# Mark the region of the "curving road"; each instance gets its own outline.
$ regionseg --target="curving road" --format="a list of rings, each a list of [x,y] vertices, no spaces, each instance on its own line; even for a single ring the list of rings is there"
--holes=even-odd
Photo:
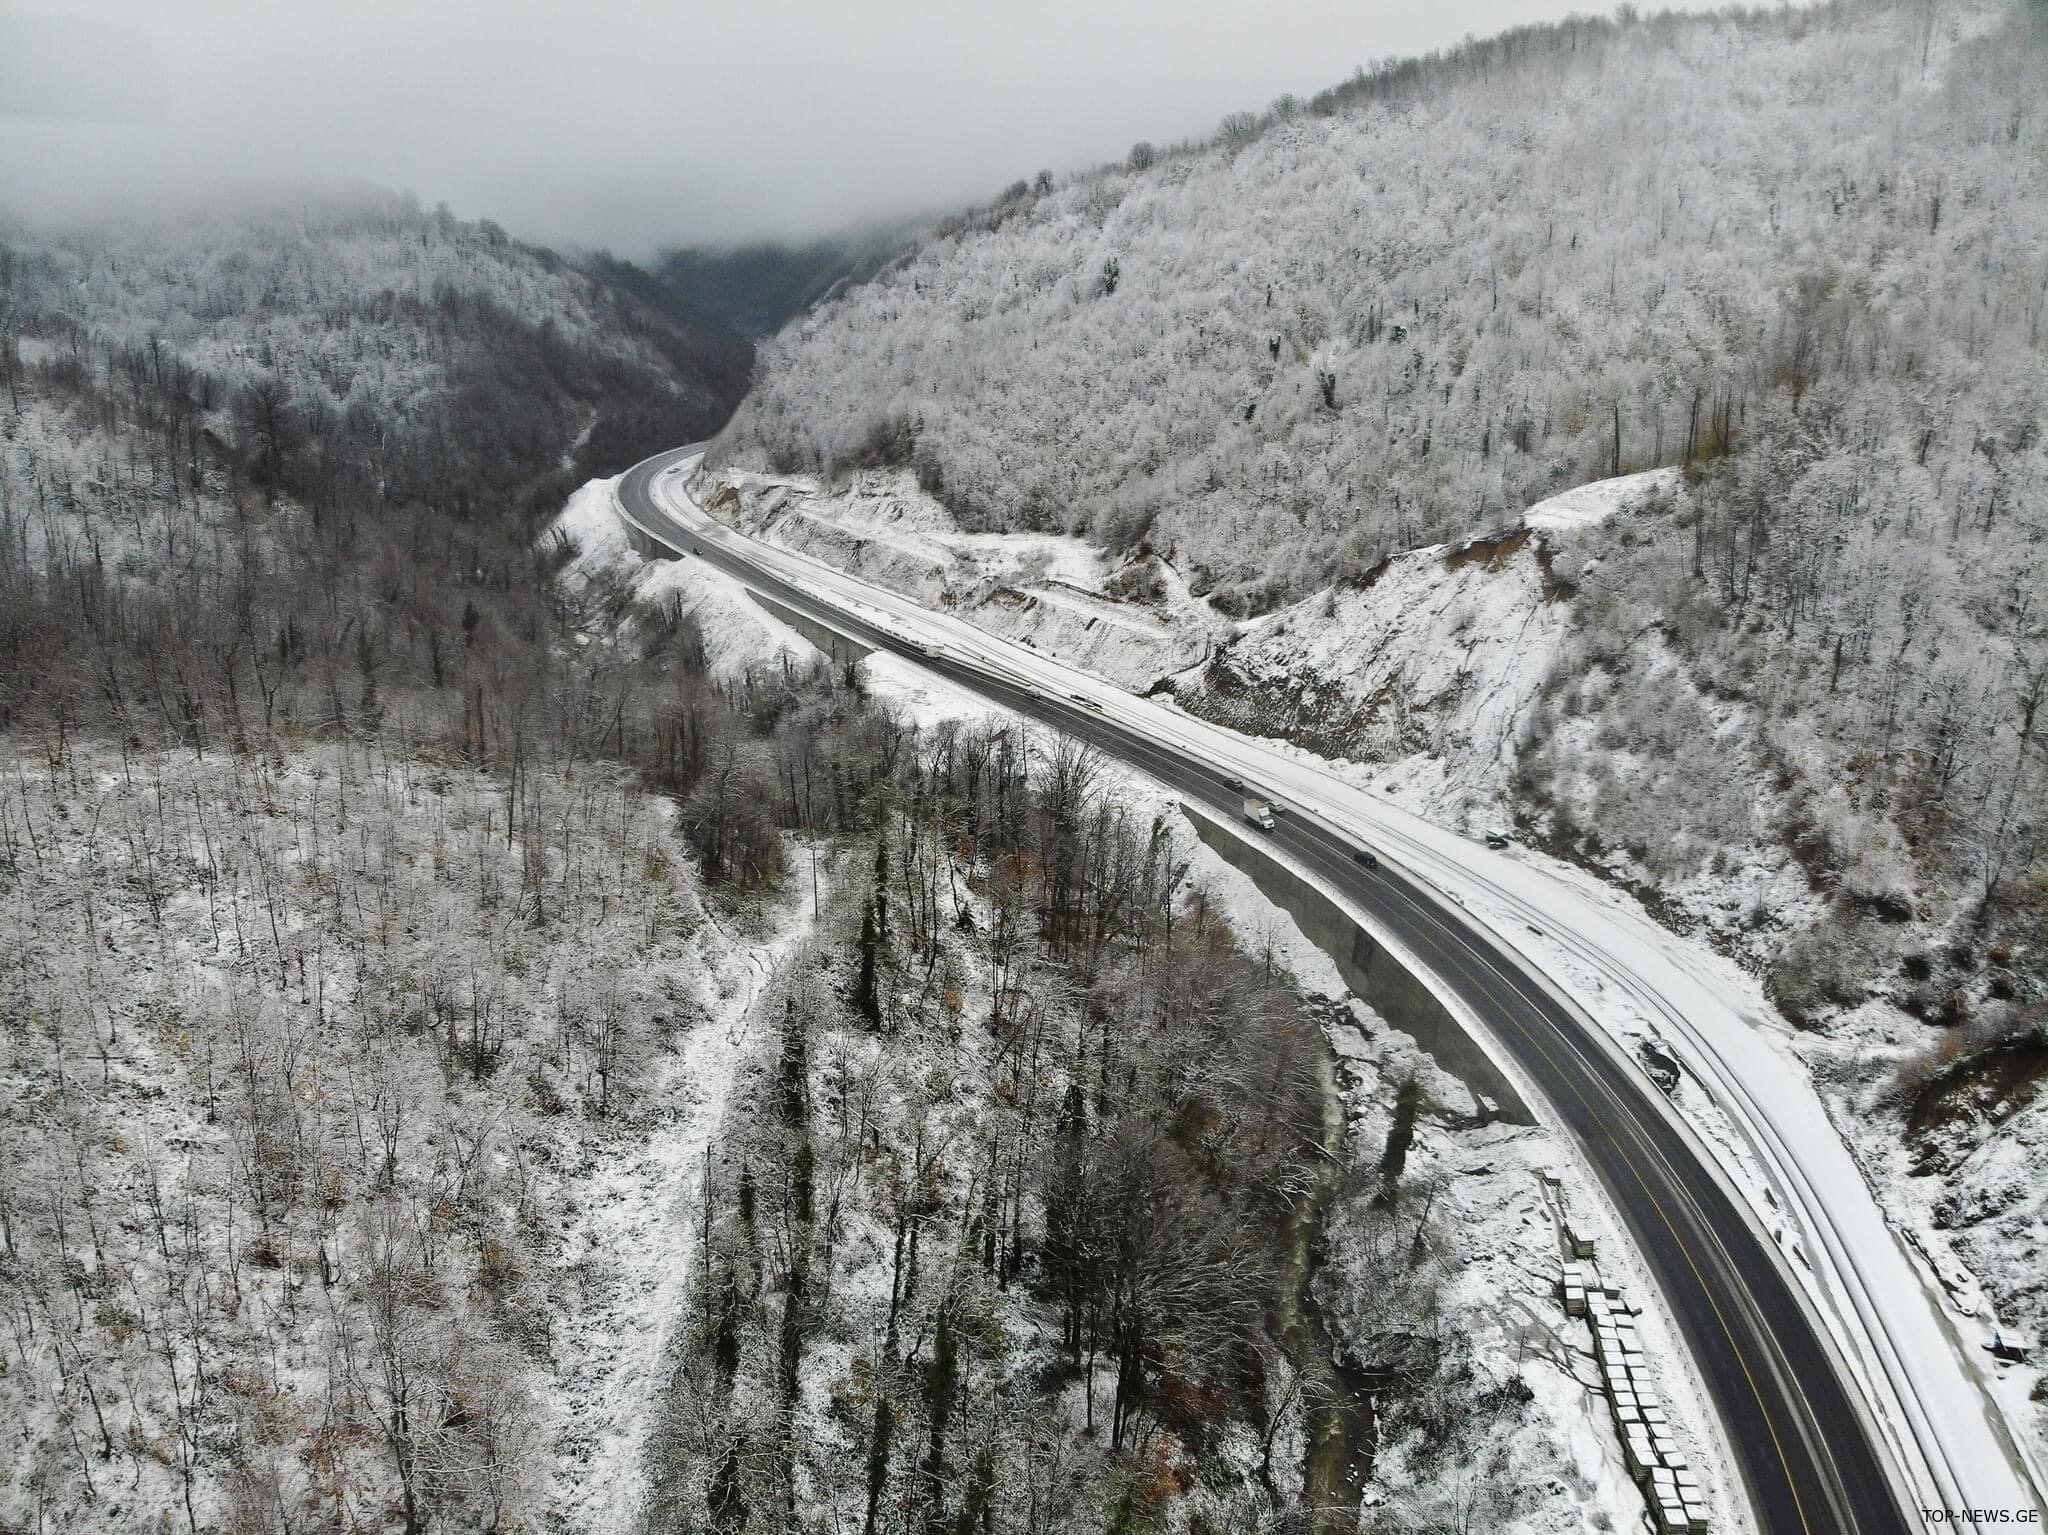
[[[1353,861],[1359,843],[1313,814],[1283,816],[1270,841],[1368,915],[1474,1011],[1577,1145],[1630,1233],[1710,1395],[1758,1529],[1768,1535],[1899,1535],[1922,1526],[1900,1486],[1837,1352],[1772,1244],[1672,1115],[1647,1078],[1515,953],[1438,895],[1399,873],[1388,858],[1372,872]],[[1230,819],[1241,800],[1223,767],[1034,677],[913,640],[869,616],[879,608],[832,599],[777,572],[789,559],[656,495],[657,479],[702,449],[693,446],[655,456],[622,475],[617,492],[630,524],[679,554],[696,556],[763,595],[875,649],[891,651],[994,703],[1086,740]],[[1936,1469],[1930,1474],[1952,1507],[1964,1496]]]

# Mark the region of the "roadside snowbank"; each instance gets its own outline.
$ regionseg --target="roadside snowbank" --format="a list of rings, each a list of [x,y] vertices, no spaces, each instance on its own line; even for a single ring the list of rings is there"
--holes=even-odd
[[[579,488],[543,534],[540,547],[571,551],[561,573],[565,585],[590,603],[592,620],[609,619],[621,640],[645,645],[658,633],[686,620],[695,624],[702,635],[712,678],[722,682],[736,681],[751,671],[813,665],[818,653],[807,641],[756,603],[739,584],[695,559],[643,560],[633,550],[617,513],[616,478],[592,481]]]

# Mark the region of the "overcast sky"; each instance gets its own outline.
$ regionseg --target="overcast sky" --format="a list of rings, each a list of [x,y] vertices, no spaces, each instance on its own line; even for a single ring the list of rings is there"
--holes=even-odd
[[[1261,107],[1283,91],[1307,95],[1365,63],[1576,9],[1564,0],[862,0],[110,0],[0,0],[0,203],[35,217],[87,217],[107,207],[353,180],[407,189],[537,240],[643,255],[663,244],[805,234],[976,201],[1040,167],[1065,170],[1121,155],[1132,141],[1206,133],[1227,110]]]

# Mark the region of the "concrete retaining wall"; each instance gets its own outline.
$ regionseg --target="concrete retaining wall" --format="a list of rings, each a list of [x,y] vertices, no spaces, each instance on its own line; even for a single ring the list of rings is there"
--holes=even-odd
[[[746,594],[762,608],[810,642],[836,666],[860,660],[871,653],[871,648],[750,590]],[[646,560],[672,560],[684,557],[672,548],[647,534],[622,514],[619,519],[634,553]]]
[[[1483,1107],[1501,1118],[1520,1123],[1537,1122],[1511,1082],[1426,982],[1362,928],[1335,900],[1248,838],[1185,803],[1181,808],[1205,844],[1250,878],[1266,897],[1292,917],[1305,936],[1332,960],[1348,987],[1392,1025],[1411,1036],[1441,1067],[1464,1083]]]
[[[872,653],[872,647],[863,645],[836,630],[798,613],[750,589],[747,594],[754,602],[814,645],[837,667],[860,660]]]

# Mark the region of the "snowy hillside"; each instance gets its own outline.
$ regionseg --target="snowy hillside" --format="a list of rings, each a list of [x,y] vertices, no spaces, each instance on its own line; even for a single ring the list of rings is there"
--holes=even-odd
[[[1366,765],[1374,786],[1450,825],[1479,833],[1510,820],[1519,751],[1540,688],[1552,674],[1573,624],[1572,598],[1585,566],[1564,537],[1632,513],[1647,497],[1669,490],[1676,476],[1660,470],[1591,483],[1528,508],[1519,530],[1392,555],[1363,576],[1243,624],[1197,668],[1169,682],[1173,696],[1190,711],[1248,733],[1288,740],[1326,757]]]
[[[1191,711],[1248,733],[1290,740],[1326,756],[1374,764],[1375,780],[1453,824],[1463,825],[1468,811],[1497,821],[1516,766],[1516,747],[1537,689],[1553,663],[1570,618],[1548,570],[1547,551],[1540,541],[1516,532],[1499,539],[1427,548],[1392,557],[1356,584],[1347,583],[1252,621],[1197,670],[1173,680],[1173,695]]]
[[[1687,493],[1676,474],[1662,470],[1579,488],[1529,508],[1519,527],[1496,537],[1397,555],[1365,579],[1224,631],[1208,662],[1169,680],[1176,701],[1191,712],[1321,753],[1343,774],[1470,835],[1512,825],[1652,900],[1662,920],[1752,967],[1788,1011],[1803,987],[1866,985],[1870,999],[1855,1008],[1803,1015],[1826,1032],[1802,1038],[1798,1051],[1887,1215],[1926,1253],[1961,1316],[2002,1319],[2016,1362],[2048,1325],[2031,1258],[2048,1244],[2048,1220],[2027,1173],[2048,1133],[2039,997],[2024,974],[2026,950],[1942,940],[1933,907],[1880,918],[1885,950],[1834,949],[1843,922],[1879,909],[1887,878],[1908,879],[1911,865],[1866,824],[1838,818],[1830,832],[1852,858],[1838,884],[1817,884],[1807,863],[1815,849],[1781,840],[1787,783],[1737,755],[1757,740],[1755,711],[1707,690],[1654,626],[1617,645],[1605,625],[1627,619],[1621,578]],[[756,529],[832,563],[864,561],[866,577],[995,630],[987,608],[949,602],[944,550],[904,560],[901,537],[876,556],[872,516],[843,529],[813,527],[847,499],[806,481],[780,481],[773,498],[802,498],[801,522],[769,512]],[[1996,1366],[2023,1433],[2042,1434],[2022,1365]],[[966,535],[998,566],[1039,549],[1047,535]],[[1041,627],[1023,636],[1050,656],[1102,673],[1100,658]],[[731,510],[756,491],[726,493],[749,476],[715,471],[698,488]],[[1558,708],[1556,699],[1603,687],[1606,713]],[[1580,752],[1563,756],[1547,732],[1555,718],[1567,718]],[[1675,734],[1694,716],[1715,725],[1698,743]],[[1610,688],[1599,668],[1625,668],[1627,689]],[[1757,978],[1739,988],[1762,1008]],[[1900,955],[1896,981],[1880,967]]]
[[[715,430],[746,386],[750,346],[628,268],[594,261],[584,270],[545,250],[511,240],[497,226],[424,211],[409,197],[367,194],[303,207],[137,218],[80,229],[47,230],[0,219],[0,373],[22,372],[51,388],[106,388],[188,455],[201,433],[236,446],[258,484],[287,485],[331,500],[370,494],[468,512],[522,501],[545,479],[547,505],[590,474],[613,471],[648,451]]]
[[[673,1261],[609,1222],[621,1198],[659,1206],[687,1197],[692,1168],[644,1167],[644,1146],[689,1125],[705,1084],[676,1076],[674,1058],[743,1025],[759,980],[749,941],[708,915],[672,810],[616,771],[533,772],[519,814],[549,845],[507,836],[504,786],[464,765],[326,742],[265,759],[79,750],[60,773],[10,750],[0,856],[1,1009],[36,1026],[6,1030],[0,1061],[0,1203],[8,1236],[0,1286],[15,1322],[0,1397],[14,1455],[0,1483],[0,1522],[18,1529],[270,1528],[276,1510],[412,1509],[425,1527],[481,1529],[538,1518],[556,1475],[582,1479],[607,1407],[657,1390],[660,1364],[632,1342],[651,1322],[639,1297]]]
[[[1965,1255],[2010,1320],[2038,1330],[2043,1299],[2019,1255],[2041,1250],[2044,1213],[2016,1169],[2038,1166],[2048,1030],[2048,558],[2048,184],[2041,179],[2048,31],[2039,6],[1984,0],[1933,8],[1864,0],[1821,10],[1564,21],[1373,70],[1313,98],[1230,119],[1214,140],[1026,186],[942,228],[904,261],[796,323],[766,349],[755,389],[711,454],[716,474],[809,474],[820,515],[863,474],[904,474],[970,534],[1086,537],[1107,569],[1142,551],[1185,576],[1191,606],[1158,613],[1204,649],[1171,683],[1183,707],[1350,760],[1353,775],[1468,833],[1498,825],[1639,895],[1666,923],[1742,963],[1791,1025],[1888,1207],[1927,1244]],[[1048,647],[1135,688],[1154,679],[1061,640]],[[854,567],[831,533],[807,531],[804,547]]]
[[[819,659],[816,650],[728,579],[697,562],[686,560],[643,562],[629,547],[613,491],[615,480],[600,480],[582,486],[542,534],[541,548],[567,554],[558,577],[578,601],[588,627],[643,654],[671,643],[686,623],[692,632],[690,642],[701,646],[709,676],[730,683],[756,670],[811,669]]]
[[[698,493],[709,512],[749,535],[813,557],[936,607],[968,614],[982,628],[1041,648],[1138,691],[1197,662],[1235,625],[1192,595],[1179,571],[1149,550],[1112,558],[1076,536],[1047,533],[974,533],[963,530],[947,508],[901,471],[855,473],[828,487],[809,477],[726,471],[707,476]]]
[[[1231,126],[1215,143],[1016,192],[925,243],[915,256],[804,319],[765,350],[760,381],[717,451],[731,461],[813,472],[881,462],[907,465],[971,527],[1086,531],[1115,549],[1148,539],[1240,607],[1266,605],[1406,548],[1465,537],[1558,489],[1619,470],[1729,452],[1749,461],[1759,419],[1789,411],[1855,463],[1910,443],[1915,494],[1978,518],[1994,483],[2001,518],[2039,460],[2023,426],[2038,399],[2040,202],[2037,11],[1985,0],[1940,9],[1870,3],[1813,11],[1574,21],[1519,31],[1385,70]],[[1737,506],[1736,548],[1773,561]]]
[[[2039,251],[2048,247],[2048,201],[2038,175],[2048,37],[2037,8],[1970,0],[1938,12],[1874,2],[1816,12],[1582,21],[1525,30],[1380,72],[1232,126],[1212,143],[1021,191],[931,237],[912,257],[800,322],[768,348],[757,386],[712,455],[737,468],[834,472],[900,465],[966,529],[1085,534],[1110,557],[1152,549],[1220,614],[1268,613],[1288,632],[1391,559],[1512,529],[1528,507],[1621,469],[1679,466],[1649,514],[1619,522],[1565,510],[1548,518],[1554,572],[1580,592],[1519,753],[1516,811],[1562,848],[1706,919],[1726,874],[1777,918],[1740,943],[1791,1015],[1816,1022],[1892,984],[1900,948],[1960,931],[2013,956],[2035,947],[2048,800],[2048,631],[2044,629],[2048,382]],[[1362,728],[1371,668],[1283,715],[1293,729],[1328,711]],[[1504,711],[1472,735],[1472,753],[1499,764]],[[1250,675],[1278,675],[1256,640],[1243,650]],[[1351,615],[1374,635],[1369,595]],[[1916,932],[1885,934],[1901,908]]]

